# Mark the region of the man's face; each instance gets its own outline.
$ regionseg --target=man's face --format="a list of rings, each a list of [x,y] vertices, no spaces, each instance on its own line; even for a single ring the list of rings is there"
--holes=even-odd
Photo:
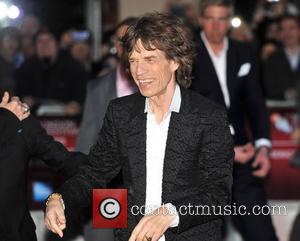
[[[289,46],[293,47],[299,45],[300,43],[300,29],[297,23],[292,19],[286,19],[282,21],[280,25],[281,29],[280,34],[281,39],[285,47],[289,47]]]
[[[213,6],[209,6],[205,9],[203,14],[199,19],[200,24],[204,32],[206,37],[210,43],[216,44],[220,44],[223,40],[227,33],[230,28],[231,13],[231,9],[227,7],[221,6],[217,6],[211,5]]]
[[[150,51],[146,50],[142,45],[140,40],[138,40],[134,49],[129,56],[130,71],[134,80],[138,87],[142,95],[146,97],[158,97],[162,95],[167,95],[172,93],[172,87],[175,86],[175,72],[178,68],[179,64],[172,60],[167,60],[164,52],[158,49]]]
[[[41,33],[37,38],[36,49],[37,47],[37,54],[39,58],[53,58],[56,56],[57,50],[57,45],[56,41],[52,35],[47,33]]]

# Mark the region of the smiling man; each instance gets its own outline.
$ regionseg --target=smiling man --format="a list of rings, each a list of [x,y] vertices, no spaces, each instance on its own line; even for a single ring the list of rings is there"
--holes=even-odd
[[[90,152],[88,164],[73,178],[68,181],[54,194],[49,197],[46,210],[45,223],[48,228],[62,237],[66,224],[65,214],[79,207],[87,206],[91,201],[91,189],[95,187],[103,187],[122,169],[124,186],[128,189],[128,211],[134,206],[146,206],[149,211],[145,215],[128,213],[128,228],[115,230],[116,240],[137,241],[189,240],[196,241],[221,240],[222,217],[218,215],[201,215],[195,211],[199,206],[223,206],[229,204],[231,199],[233,144],[225,112],[222,107],[187,89],[191,82],[191,73],[193,53],[192,44],[183,24],[177,17],[156,13],[144,15],[129,27],[123,39],[125,65],[139,89],[139,93],[113,100],[108,107],[104,122],[96,143]],[[158,207],[151,212],[151,207]]]

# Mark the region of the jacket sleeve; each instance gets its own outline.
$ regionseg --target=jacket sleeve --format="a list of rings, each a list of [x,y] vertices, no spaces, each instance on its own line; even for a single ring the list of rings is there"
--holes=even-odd
[[[258,64],[255,56],[251,56],[249,52],[248,54],[250,59],[251,65],[251,69],[248,75],[243,78],[245,78],[244,95],[246,103],[246,112],[249,118],[249,123],[255,140],[262,138],[270,139],[270,129],[269,125],[268,112],[265,101],[262,91],[262,87],[259,81],[259,75]]]
[[[225,111],[220,111],[220,109],[216,109],[208,118],[210,118],[210,125],[206,128],[204,128],[198,160],[199,171],[197,170],[199,176],[205,178],[202,182],[198,184],[197,188],[180,199],[170,201],[176,208],[179,215],[179,223],[178,227],[170,229],[174,232],[180,233],[185,231],[194,226],[206,223],[216,219],[220,219],[219,212],[214,213],[213,211],[214,207],[221,208],[231,204],[232,182],[232,166],[234,153],[233,152],[233,142],[228,123]],[[190,208],[186,209],[184,208],[190,206]]]
[[[34,117],[31,116],[22,121],[22,135],[25,141],[29,155],[42,160],[49,166],[55,170],[60,172],[68,177],[74,175],[77,171],[79,166],[85,162],[87,158],[84,154],[77,152],[70,152],[60,143],[54,140],[52,136],[48,135],[46,131]]]
[[[99,187],[105,188],[108,182],[110,182],[119,172],[121,168],[120,157],[117,138],[117,132],[113,118],[113,106],[111,103],[108,107],[104,120],[103,125],[100,131],[96,144],[91,148],[86,165],[82,166],[77,174],[62,185],[57,191],[62,194],[65,205],[67,214],[72,208],[85,207],[89,205],[91,201],[92,188]]]
[[[4,145],[14,137],[20,129],[21,127],[21,121],[17,118],[18,117],[8,110],[4,108],[0,108],[0,134],[1,132],[0,139],[0,146],[2,146]]]

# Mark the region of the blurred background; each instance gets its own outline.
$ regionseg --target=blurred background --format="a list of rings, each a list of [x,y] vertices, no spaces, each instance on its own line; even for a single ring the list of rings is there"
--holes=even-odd
[[[0,0],[0,93],[7,89],[11,94],[18,94],[31,108],[33,113],[47,130],[53,136],[70,150],[74,150],[84,108],[85,90],[89,81],[104,75],[116,66],[118,62],[116,26],[125,18],[138,16],[149,11],[161,11],[175,14],[183,18],[193,33],[198,31],[198,10],[199,0],[62,0],[22,0],[16,1]],[[250,43],[261,67],[260,74],[260,81],[270,113],[273,147],[271,154],[273,169],[267,181],[267,193],[270,205],[284,205],[287,211],[286,215],[271,215],[280,241],[291,241],[291,233],[300,228],[297,217],[300,205],[300,161],[295,159],[299,146],[300,133],[297,120],[299,96],[297,86],[300,81],[300,71],[298,65],[290,75],[284,74],[284,81],[273,71],[282,67],[272,62],[273,55],[280,47],[289,45],[289,40],[294,39],[300,50],[300,24],[296,22],[296,28],[280,26],[280,17],[287,14],[299,17],[300,0],[235,0],[235,11],[230,34],[232,38]],[[56,240],[49,236],[44,227],[42,209],[45,198],[59,185],[64,181],[64,177],[54,173],[39,160],[32,160],[28,184],[29,202],[37,227],[38,240]],[[83,240],[81,224],[75,224],[75,233],[64,240]],[[243,239],[229,226],[227,241],[240,241]],[[300,51],[297,58],[300,59]]]

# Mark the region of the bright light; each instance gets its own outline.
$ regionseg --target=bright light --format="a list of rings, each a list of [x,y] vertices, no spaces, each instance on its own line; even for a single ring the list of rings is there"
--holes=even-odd
[[[240,26],[242,22],[240,18],[238,17],[234,17],[231,22],[232,26],[235,28],[241,27]]]
[[[2,19],[6,17],[8,13],[8,8],[6,4],[2,2],[0,2],[0,19]]]
[[[7,14],[9,18],[13,19],[17,19],[15,18],[19,17],[20,13],[20,11],[18,7],[14,5],[10,6],[8,10],[8,14]]]
[[[266,0],[269,2],[279,2],[281,0]]]

